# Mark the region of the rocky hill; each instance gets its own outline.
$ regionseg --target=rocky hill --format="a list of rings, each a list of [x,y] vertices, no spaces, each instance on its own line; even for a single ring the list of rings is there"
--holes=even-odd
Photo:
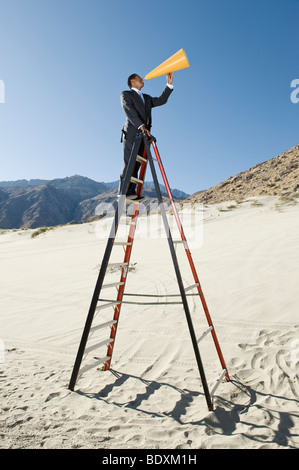
[[[52,180],[24,180],[0,182],[0,229],[35,228],[43,226],[47,227],[76,222],[84,222],[97,216],[97,208],[100,203],[116,204],[118,181],[110,183],[100,183],[79,175],[65,178]],[[146,182],[144,191],[146,206],[156,198],[155,192],[151,187],[151,183]],[[174,198],[178,194],[177,200],[181,200],[190,196],[178,190],[173,190]],[[161,186],[161,190],[166,189]]]
[[[206,203],[211,204],[234,200],[242,200],[244,197],[265,195],[274,196],[279,196],[285,198],[299,197],[299,144],[278,156],[256,165],[248,170],[237,174],[214,186],[206,190],[191,195],[185,202],[200,203]]]

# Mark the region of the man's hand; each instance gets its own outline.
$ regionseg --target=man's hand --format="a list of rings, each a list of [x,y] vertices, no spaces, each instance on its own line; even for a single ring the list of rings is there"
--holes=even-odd
[[[146,125],[142,125],[141,127],[140,125],[140,129],[143,133],[147,133],[148,137],[151,137],[150,131],[144,126]]]
[[[169,73],[167,73],[167,83],[171,85],[173,81],[173,72]]]

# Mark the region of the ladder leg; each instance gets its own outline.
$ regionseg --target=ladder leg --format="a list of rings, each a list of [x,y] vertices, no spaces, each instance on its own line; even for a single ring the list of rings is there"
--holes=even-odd
[[[171,191],[161,159],[160,155],[158,151],[157,146],[154,140],[152,140],[151,143],[153,147],[155,154],[167,192],[168,196],[170,199],[171,204],[176,221],[181,237],[184,242],[184,245],[186,253],[191,269],[194,279],[196,285],[197,283],[197,288],[206,317],[208,324],[212,328],[211,332],[215,346],[221,365],[222,369],[226,369],[226,373],[225,376],[227,381],[230,381],[230,379],[222,352],[220,346],[212,321],[206,301],[203,293],[192,257],[180,220],[174,201],[172,195]]]
[[[103,259],[94,291],[82,336],[72,373],[69,385],[69,390],[74,390],[85,349],[89,334],[90,330],[93,320],[99,296],[105,275],[110,257],[113,245],[115,233],[117,229],[119,215],[118,213],[119,207],[117,207],[115,215],[114,223],[111,229]],[[126,201],[122,201],[123,204]]]
[[[176,274],[181,296],[192,342],[197,363],[203,387],[208,408],[211,412],[213,409],[213,405],[207,382],[201,358],[195,333],[187,300],[179,267],[168,222],[166,213],[157,177],[155,169],[150,150],[150,146],[147,137],[144,135],[144,141],[151,170],[157,194],[164,225],[167,234],[169,246]]]
[[[125,204],[125,195],[127,191],[133,171],[142,136],[142,133],[138,133],[132,148],[131,155],[122,187],[123,195],[117,203],[114,220],[107,243],[102,263],[94,291],[82,336],[77,354],[68,388],[74,390],[84,353],[90,330],[93,320],[99,296],[105,275],[118,228],[120,218],[123,212]]]
[[[121,306],[121,302],[123,298],[128,271],[129,267],[129,263],[132,250],[133,243],[136,226],[137,219],[139,211],[139,203],[134,204],[134,205],[130,228],[128,236],[128,244],[126,248],[124,259],[124,263],[128,263],[122,269],[120,280],[121,284],[118,290],[117,301],[120,304],[117,304],[114,310],[114,315],[113,320],[117,321],[114,328],[111,329],[110,339],[115,339],[116,334],[117,330]],[[115,342],[114,340],[108,347],[106,356],[110,359],[106,361],[104,366],[104,370],[109,370],[111,365],[111,361]]]

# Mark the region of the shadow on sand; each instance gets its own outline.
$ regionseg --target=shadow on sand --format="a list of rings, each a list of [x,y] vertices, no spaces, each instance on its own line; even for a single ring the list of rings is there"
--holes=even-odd
[[[206,416],[198,420],[186,420],[187,409],[197,397],[203,397],[203,406],[206,406],[203,393],[186,389],[181,389],[169,383],[145,379],[140,377],[124,373],[111,369],[111,374],[116,378],[97,393],[90,393],[79,390],[75,392],[94,400],[100,400],[118,407],[132,409],[152,417],[170,418],[182,425],[203,426],[207,435],[222,434],[229,436],[238,434],[237,426],[240,422],[244,428],[248,427],[247,437],[263,444],[275,444],[292,448],[289,440],[299,436],[290,432],[294,424],[293,418],[299,418],[294,414],[272,410],[257,403],[257,399],[271,397],[282,400],[295,401],[281,396],[265,394],[246,385],[237,378],[232,379],[231,383],[235,388],[235,393],[230,394],[233,398],[229,400],[217,395],[214,398],[215,411],[207,412]],[[157,412],[147,407],[145,410],[143,406],[161,387],[167,398],[167,388],[175,392],[179,396],[171,411]],[[144,393],[137,393],[133,400],[122,403],[109,399],[109,396],[113,390],[124,385],[130,378],[144,384]],[[260,428],[260,433],[253,434],[248,431],[254,426],[250,418],[250,412],[254,409],[262,410],[269,417],[269,421],[278,420],[277,430],[268,429],[267,423],[255,424],[255,429]],[[270,441],[269,436],[272,436]]]

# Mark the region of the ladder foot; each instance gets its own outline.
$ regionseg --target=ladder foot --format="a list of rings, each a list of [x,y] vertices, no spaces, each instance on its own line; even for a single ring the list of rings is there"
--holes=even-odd
[[[106,365],[105,365],[102,370],[105,371],[111,370],[110,369],[110,364]]]

